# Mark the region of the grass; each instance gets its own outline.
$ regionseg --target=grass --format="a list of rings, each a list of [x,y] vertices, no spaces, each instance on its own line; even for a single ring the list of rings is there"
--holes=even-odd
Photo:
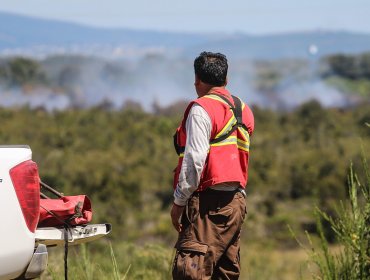
[[[309,276],[309,272],[307,268],[307,256],[304,251],[299,248],[295,249],[285,249],[262,247],[257,244],[255,245],[250,245],[244,246],[244,251],[242,251],[242,271],[240,279],[251,280],[293,280],[300,279],[301,274],[305,280]]]
[[[120,242],[110,243],[105,240],[101,240],[90,244],[73,247],[70,247],[68,266],[68,274],[71,279],[75,280],[112,279],[116,280],[137,279],[170,279],[170,272],[172,253],[171,247],[167,248],[156,244],[137,245],[132,243]],[[41,277],[42,280],[55,280],[64,279],[63,248],[51,248],[48,269]]]
[[[94,279],[135,280],[139,279],[162,280],[171,279],[171,273],[173,254],[172,244],[168,246],[153,244],[138,245],[133,243],[117,242],[110,244],[102,240],[94,243],[73,248],[69,255],[69,278],[75,280],[96,280]],[[310,275],[307,269],[307,256],[303,250],[299,248],[288,250],[283,250],[278,248],[262,246],[259,244],[243,244],[241,255],[242,270],[240,279],[251,280],[294,280],[299,279],[300,275],[304,275],[303,279]],[[48,270],[41,277],[42,280],[64,280],[63,248],[54,248],[50,254]]]

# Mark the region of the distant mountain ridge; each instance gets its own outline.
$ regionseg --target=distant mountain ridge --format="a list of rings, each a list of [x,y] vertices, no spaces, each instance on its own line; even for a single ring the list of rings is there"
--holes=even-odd
[[[13,14],[0,12],[0,48],[26,47],[40,44],[44,45],[69,44],[130,44],[140,46],[170,46],[172,47],[185,46],[187,42],[191,42],[200,43],[206,40],[201,34],[190,34],[161,32],[157,31],[134,30],[130,29],[98,28],[72,23],[54,20],[41,19]]]
[[[212,42],[208,42],[203,46],[209,49],[217,49],[222,52],[228,53],[232,56],[237,57],[242,57],[264,59],[304,58],[311,58],[324,56],[337,53],[354,54],[370,51],[370,34],[360,34],[341,31],[336,32],[332,31],[314,31],[307,32],[280,34],[272,35],[256,36],[240,35],[233,38]],[[203,45],[197,45],[198,48]]]
[[[141,49],[146,48],[161,48],[167,50],[176,50],[178,54],[191,57],[204,50],[218,51],[223,52],[232,58],[269,59],[298,58],[312,58],[337,53],[353,54],[370,51],[370,34],[363,34],[340,31],[320,31],[254,36],[241,33],[233,34],[197,33],[167,32],[143,30],[104,28],[96,28],[73,23],[35,18],[8,13],[0,12],[0,55],[5,49],[9,52],[16,49],[32,49],[41,46],[45,49],[58,46],[62,48],[75,47],[79,51],[84,52],[84,46],[92,45],[98,46],[95,54],[99,55],[99,46],[126,47]],[[314,47],[315,52],[308,52],[310,47]]]

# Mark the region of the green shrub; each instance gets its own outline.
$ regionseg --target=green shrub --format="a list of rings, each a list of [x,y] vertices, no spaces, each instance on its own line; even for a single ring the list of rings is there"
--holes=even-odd
[[[360,183],[351,166],[348,178],[349,194],[349,201],[340,203],[339,207],[336,208],[336,218],[334,218],[318,208],[315,212],[317,220],[317,224],[320,240],[320,244],[318,248],[314,246],[309,235],[307,234],[312,249],[308,250],[311,261],[316,264],[319,272],[313,272],[313,279],[336,280],[342,279],[347,280],[361,280],[370,279],[370,180],[370,174],[368,165],[364,156],[363,158],[363,165],[366,179],[364,183]],[[334,253],[329,250],[329,245],[328,238],[325,234],[323,224],[324,220],[329,223],[341,248],[338,253]]]

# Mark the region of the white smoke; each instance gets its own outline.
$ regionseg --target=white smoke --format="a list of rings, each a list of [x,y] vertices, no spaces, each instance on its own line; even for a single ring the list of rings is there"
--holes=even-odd
[[[18,88],[0,88],[0,106],[10,107],[27,105],[32,108],[43,107],[49,111],[58,110],[64,110],[70,107],[86,108],[99,105],[103,103],[109,103],[113,109],[120,109],[128,100],[140,103],[145,110],[150,110],[153,103],[167,106],[180,100],[190,100],[196,98],[192,61],[188,59],[174,58],[169,58],[162,56],[152,56],[133,61],[114,61],[87,57],[83,58],[54,58],[42,62],[51,80],[55,80],[63,85],[40,86],[25,90]],[[242,98],[246,103],[266,108],[279,109],[291,109],[314,98],[326,107],[343,107],[359,101],[327,85],[319,79],[310,77],[302,78],[300,74],[295,73],[291,75],[286,71],[277,86],[269,90],[256,89],[255,82],[257,76],[254,62],[246,61],[231,61],[228,87],[233,94]]]
[[[281,89],[277,94],[279,95],[279,100],[278,107],[283,108],[293,108],[311,100],[316,100],[320,102],[322,106],[327,107],[344,107],[352,104],[354,100],[348,96],[331,87],[330,87],[320,80],[314,81],[308,81],[300,83],[292,84],[286,87]]]
[[[72,106],[71,100],[68,96],[56,93],[45,88],[39,88],[34,92],[26,92],[19,88],[14,88],[8,89],[4,88],[0,88],[0,105],[6,107],[13,107],[28,106],[31,108],[35,108],[42,107],[50,111],[57,110],[64,110]]]

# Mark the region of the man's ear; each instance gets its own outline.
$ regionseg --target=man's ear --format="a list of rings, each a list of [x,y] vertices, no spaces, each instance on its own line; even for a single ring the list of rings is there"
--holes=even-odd
[[[201,81],[198,77],[199,76],[195,75],[195,80],[194,85],[197,86],[199,85]]]
[[[226,86],[228,83],[228,77],[226,77],[224,86]]]

